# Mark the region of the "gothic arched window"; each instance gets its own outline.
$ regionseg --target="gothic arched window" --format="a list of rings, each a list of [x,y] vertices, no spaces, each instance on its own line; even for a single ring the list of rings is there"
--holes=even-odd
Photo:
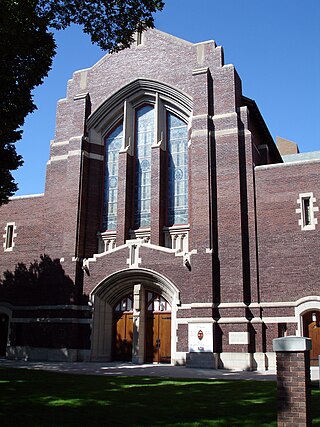
[[[173,226],[188,225],[188,128],[183,115],[175,111],[171,104],[167,106],[165,102],[161,101],[156,96],[156,100],[148,99],[145,103],[137,102],[133,105],[126,101],[122,110],[123,116],[122,121],[105,138],[105,151],[106,155],[103,227],[108,232],[116,231],[117,225],[118,172],[119,152],[123,150],[133,157],[132,168],[129,166],[127,178],[131,184],[124,187],[130,192],[128,199],[132,201],[132,212],[128,213],[128,218],[133,218],[129,232],[131,237],[137,235],[135,230],[144,229],[150,236],[151,214],[152,182],[151,178],[152,168],[151,155],[152,147],[158,147],[168,155],[162,157],[168,161],[162,161],[160,181],[163,189],[162,195],[163,199],[162,223],[164,227],[164,233],[171,232]]]
[[[118,167],[119,151],[122,145],[123,139],[123,124],[121,123],[108,135],[105,141],[106,156],[105,177],[104,207],[103,216],[103,226],[105,230],[116,230],[117,222],[117,204],[118,182]]]
[[[168,128],[168,142],[167,146],[168,152],[168,225],[170,226],[176,224],[188,224],[188,149],[187,126],[182,120],[170,113],[168,113],[168,120],[167,124]]]
[[[154,107],[147,105],[140,108],[136,111],[135,131],[135,186],[134,209],[134,228],[137,228],[150,226],[151,202],[151,147],[154,141]]]

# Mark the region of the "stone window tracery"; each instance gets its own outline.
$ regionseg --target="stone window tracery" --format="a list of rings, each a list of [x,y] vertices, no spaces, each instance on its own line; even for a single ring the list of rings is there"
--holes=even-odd
[[[130,102],[125,100],[121,122],[114,126],[105,136],[105,160],[106,164],[105,171],[103,222],[103,230],[116,231],[117,223],[118,164],[120,151],[126,151],[134,157],[133,190],[133,219],[132,226],[133,230],[150,227],[151,221],[151,173],[152,169],[151,158],[151,150],[153,146],[158,146],[167,151],[167,179],[167,189],[166,193],[167,203],[167,210],[165,222],[167,227],[179,224],[188,224],[188,128],[186,122],[176,114],[171,105],[166,105],[157,95],[153,98],[149,96],[145,100]],[[167,134],[167,138],[162,137]]]
[[[187,126],[182,120],[170,113],[168,113],[168,225],[170,226],[176,224],[188,224],[188,149]]]
[[[112,131],[106,139],[105,145],[106,149],[106,161],[105,184],[104,202],[103,219],[103,228],[107,230],[116,230],[117,220],[117,204],[118,182],[118,167],[119,151],[123,143],[123,124],[121,123]]]
[[[134,209],[134,228],[149,227],[150,225],[151,207],[151,148],[154,137],[154,108],[147,104],[136,111],[136,119],[135,123],[136,127],[135,144],[135,186]]]

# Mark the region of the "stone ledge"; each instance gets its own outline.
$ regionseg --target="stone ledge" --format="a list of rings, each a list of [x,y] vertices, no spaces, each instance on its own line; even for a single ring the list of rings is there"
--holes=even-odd
[[[312,346],[312,342],[310,338],[293,336],[289,336],[285,337],[273,339],[273,350],[276,352],[302,352],[306,351],[311,350]]]

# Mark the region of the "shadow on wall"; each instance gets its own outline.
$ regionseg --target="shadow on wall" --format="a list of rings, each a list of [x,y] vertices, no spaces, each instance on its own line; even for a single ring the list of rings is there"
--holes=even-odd
[[[0,279],[0,301],[10,303],[14,305],[42,305],[71,304],[75,303],[76,288],[73,282],[65,273],[60,263],[60,259],[52,259],[45,254],[40,256],[40,261],[36,260],[30,264],[29,268],[23,263],[18,263],[15,268],[14,273],[8,270],[4,272],[2,281]],[[86,301],[80,301],[83,303]]]

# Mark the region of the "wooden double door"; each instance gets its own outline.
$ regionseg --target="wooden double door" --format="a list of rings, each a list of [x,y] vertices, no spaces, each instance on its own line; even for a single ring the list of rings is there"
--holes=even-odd
[[[150,296],[144,312],[141,316],[145,316],[145,332],[144,336],[145,362],[166,363],[171,363],[171,312],[169,304],[159,295],[149,292]],[[119,301],[114,310],[114,323],[113,359],[120,361],[132,361],[133,336],[133,323],[132,296],[131,294]],[[161,307],[163,310],[154,310]]]
[[[114,346],[114,360],[119,361],[132,361],[133,330],[133,312],[126,312],[122,313],[120,312],[114,314],[115,331]]]
[[[309,312],[304,315],[304,335],[308,337],[312,340],[312,348],[310,352],[310,362],[311,366],[319,366],[320,346],[320,311],[315,311],[313,312]]]
[[[171,312],[147,312],[146,319],[146,362],[165,363],[171,363]]]

